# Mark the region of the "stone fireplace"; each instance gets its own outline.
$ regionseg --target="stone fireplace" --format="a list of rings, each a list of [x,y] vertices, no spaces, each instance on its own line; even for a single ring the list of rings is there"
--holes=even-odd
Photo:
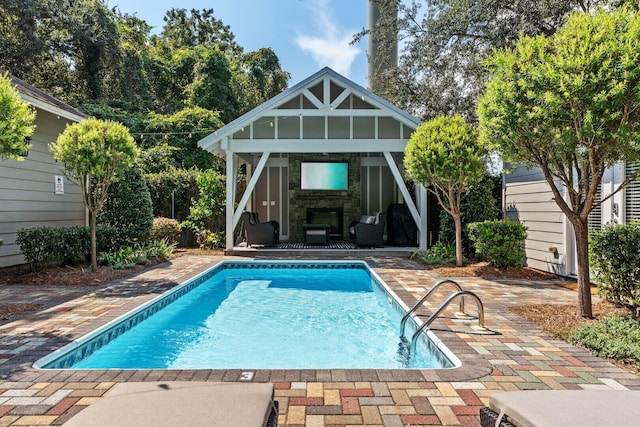
[[[333,240],[343,240],[343,207],[315,208],[306,208],[306,224],[328,224],[332,227],[329,230],[329,238]]]
[[[312,219],[316,223],[327,223],[333,225],[325,215],[329,212],[341,210],[340,220],[336,225],[335,231],[330,231],[330,238],[337,240],[349,239],[348,225],[350,221],[361,217],[361,162],[360,155],[351,153],[330,154],[289,154],[289,194],[290,230],[289,241],[302,241],[302,225]],[[348,162],[348,180],[349,184],[347,190],[301,190],[300,162],[318,161],[319,160],[330,162]],[[321,219],[308,218],[308,209],[316,210]]]

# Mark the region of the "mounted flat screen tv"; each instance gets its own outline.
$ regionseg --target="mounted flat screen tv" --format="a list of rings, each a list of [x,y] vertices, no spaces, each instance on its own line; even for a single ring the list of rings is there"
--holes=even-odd
[[[348,190],[348,163],[344,162],[301,162],[301,190]]]

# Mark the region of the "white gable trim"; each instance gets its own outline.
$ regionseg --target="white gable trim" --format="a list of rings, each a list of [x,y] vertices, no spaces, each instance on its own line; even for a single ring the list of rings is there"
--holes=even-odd
[[[55,115],[75,122],[79,122],[87,118],[73,113],[30,96],[20,92],[21,98],[35,107],[41,110],[46,111]]]
[[[244,128],[250,128],[254,122],[262,117],[289,117],[293,116],[306,117],[323,116],[332,117],[350,117],[361,116],[376,117],[383,116],[393,118],[402,124],[414,129],[420,124],[419,120],[385,100],[334,71],[326,67],[315,74],[304,80],[200,140],[197,146],[221,156],[221,144],[225,137],[232,139],[234,134]],[[341,110],[337,108],[351,93],[376,108],[364,110]],[[303,95],[318,109],[278,109],[278,107],[299,95]],[[343,92],[331,103],[330,97],[330,82],[344,88]],[[319,82],[323,82],[323,103],[308,88],[316,86]],[[250,138],[242,141],[253,141],[253,132],[251,132]],[[363,152],[380,152],[373,148]],[[317,151],[324,152],[325,148]],[[408,139],[408,134],[403,136]],[[262,151],[258,149],[252,152]],[[337,152],[347,152],[341,150]]]

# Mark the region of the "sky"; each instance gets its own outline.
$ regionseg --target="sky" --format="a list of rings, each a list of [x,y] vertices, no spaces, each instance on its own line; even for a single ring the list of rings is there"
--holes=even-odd
[[[122,12],[135,15],[154,27],[153,32],[158,33],[162,31],[164,13],[171,8],[198,9],[213,9],[215,17],[230,26],[238,44],[247,52],[264,47],[271,47],[280,59],[282,69],[291,74],[290,87],[327,66],[366,88],[366,38],[358,44],[350,45],[353,36],[367,25],[367,0],[156,0],[105,0],[109,7],[116,7]]]

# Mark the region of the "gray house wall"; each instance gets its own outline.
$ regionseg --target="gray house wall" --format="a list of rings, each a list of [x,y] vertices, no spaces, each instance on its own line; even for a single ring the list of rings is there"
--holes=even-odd
[[[563,214],[553,199],[553,195],[540,170],[518,167],[504,176],[504,209],[506,218],[519,221],[528,228],[525,247],[526,251],[526,265],[530,267],[559,274],[566,274],[563,269],[567,249],[564,244],[565,239]]]
[[[15,242],[18,229],[43,226],[62,227],[86,224],[86,216],[80,189],[64,176],[64,194],[55,194],[55,176],[63,176],[61,165],[56,163],[49,152],[48,143],[55,141],[66,125],[72,121],[38,108],[35,124],[36,128],[31,141],[32,146],[24,161],[8,160],[0,161],[0,239],[4,240],[0,248],[0,268],[21,264],[25,262],[19,247]]]

